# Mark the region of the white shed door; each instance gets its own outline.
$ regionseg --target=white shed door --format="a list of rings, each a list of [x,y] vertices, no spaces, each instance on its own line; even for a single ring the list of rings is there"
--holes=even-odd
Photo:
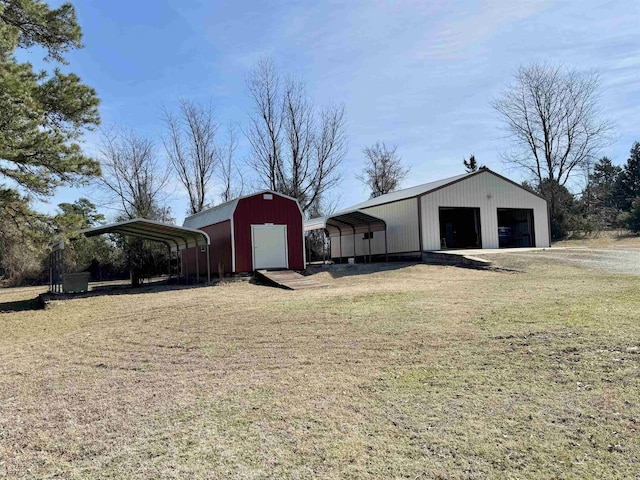
[[[279,268],[288,268],[287,239],[287,229],[286,225],[252,225],[253,266],[254,270],[260,269]]]

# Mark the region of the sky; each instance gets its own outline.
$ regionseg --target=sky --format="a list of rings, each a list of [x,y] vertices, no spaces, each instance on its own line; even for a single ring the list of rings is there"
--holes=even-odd
[[[519,182],[526,177],[502,162],[500,153],[510,148],[498,117],[489,104],[508,85],[516,68],[537,60],[584,70],[594,70],[601,76],[600,101],[602,116],[616,123],[616,137],[603,152],[617,164],[624,164],[633,142],[640,139],[640,1],[514,0],[460,1],[435,0],[357,1],[230,1],[190,0],[120,1],[72,0],[84,35],[84,49],[69,53],[67,70],[79,74],[85,83],[95,88],[101,100],[102,127],[123,126],[155,140],[162,158],[162,107],[175,108],[179,97],[203,103],[212,102],[219,125],[246,125],[251,105],[244,86],[249,71],[261,57],[270,57],[281,74],[305,79],[309,94],[318,105],[345,104],[349,150],[342,167],[341,182],[334,192],[338,207],[347,207],[368,198],[368,189],[355,178],[364,166],[363,148],[381,140],[397,147],[397,152],[410,171],[403,188],[463,173],[463,159],[474,153],[478,162]],[[40,210],[54,211],[55,205],[85,196],[100,204],[108,218],[116,213],[107,209],[95,188],[61,188],[47,203],[39,203]],[[180,225],[187,209],[187,197],[176,183],[168,190],[173,216]],[[249,157],[248,143],[242,136],[235,156],[240,162]],[[97,133],[85,136],[86,152],[96,153]]]

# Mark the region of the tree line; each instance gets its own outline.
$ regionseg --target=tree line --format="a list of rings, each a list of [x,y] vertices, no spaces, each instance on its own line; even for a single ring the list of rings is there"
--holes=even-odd
[[[84,198],[70,204],[59,204],[57,213],[48,216],[32,210],[33,199],[48,199],[59,186],[97,184],[104,201],[117,211],[116,221],[140,217],[167,222],[173,221],[167,191],[178,182],[189,197],[188,215],[241,195],[250,180],[252,189],[269,188],[297,198],[305,214],[317,215],[326,210],[327,194],[339,181],[339,168],[346,155],[345,113],[343,105],[319,106],[309,97],[303,80],[282,76],[268,59],[261,60],[248,75],[246,89],[253,106],[247,127],[243,132],[251,146],[248,161],[240,163],[235,157],[239,134],[237,126],[221,127],[211,106],[180,98],[176,111],[163,109],[164,132],[160,142],[132,130],[116,127],[100,133],[99,153],[93,158],[83,153],[80,142],[83,133],[100,126],[99,99],[94,89],[86,85],[74,74],[62,74],[58,68],[36,71],[30,63],[17,61],[15,51],[36,46],[43,47],[49,64],[66,64],[66,52],[82,47],[82,34],[72,5],[67,2],[54,9],[40,0],[0,0],[0,177],[0,278],[14,285],[26,279],[42,279],[46,273],[45,256],[48,244],[55,240],[73,238],[78,230],[104,222],[94,203]],[[149,269],[158,249],[138,239],[122,244],[122,239],[81,239],[64,252],[68,268],[84,269],[97,258],[112,273],[121,271],[126,264],[134,270]],[[159,142],[169,162],[163,162],[158,151]],[[247,179],[247,168],[254,173]]]
[[[268,188],[296,198],[307,216],[319,216],[333,209],[331,192],[340,181],[347,148],[345,107],[340,104],[318,105],[309,95],[304,80],[282,75],[270,59],[261,59],[248,74],[245,88],[252,105],[245,128],[221,125],[212,106],[180,98],[175,110],[162,109],[164,132],[159,141],[123,127],[103,131],[96,159],[84,153],[80,144],[83,133],[100,127],[98,95],[75,74],[63,74],[57,67],[37,72],[30,63],[17,60],[16,50],[43,47],[49,65],[66,64],[66,52],[82,47],[82,33],[70,2],[53,9],[41,0],[0,0],[0,178],[0,280],[15,284],[27,279],[44,278],[47,245],[54,240],[74,238],[77,231],[106,221],[89,199],[60,204],[56,213],[47,216],[32,209],[32,200],[49,198],[58,186],[97,184],[107,201],[117,212],[116,221],[139,217],[168,222],[173,220],[167,192],[177,182],[188,195],[188,215],[232,199],[249,189]],[[595,155],[606,146],[614,125],[601,118],[598,107],[598,75],[538,63],[518,69],[513,82],[492,105],[502,119],[513,149],[504,153],[504,161],[530,177],[525,184],[549,200],[554,238],[562,238],[571,232],[624,226],[638,232],[640,212],[639,145],[635,143],[625,166],[618,167],[605,157],[592,165]],[[162,251],[142,241],[125,242],[117,238],[78,240],[65,253],[69,268],[92,269],[96,276],[122,275],[129,267],[138,271],[160,269]],[[398,153],[398,146],[379,141],[363,149],[364,168],[357,178],[368,187],[372,198],[398,189],[409,172]],[[565,186],[581,172],[587,172],[588,183],[581,195],[573,196]],[[238,161],[235,151],[243,134],[249,145],[248,158]],[[480,168],[474,156],[463,162],[467,172]],[[167,162],[162,161],[159,149],[164,150]]]
[[[614,125],[600,114],[599,93],[600,79],[596,72],[587,72],[541,63],[535,63],[518,68],[511,84],[491,104],[503,122],[504,129],[513,149],[503,153],[503,159],[509,165],[525,173],[530,178],[523,184],[548,199],[552,238],[558,240],[573,234],[587,233],[610,228],[627,228],[636,232],[640,231],[638,222],[640,199],[640,170],[638,141],[632,146],[630,156],[623,167],[615,166],[606,156],[594,163],[597,154],[611,144]],[[586,186],[580,194],[574,196],[566,186],[578,176],[587,174]]]

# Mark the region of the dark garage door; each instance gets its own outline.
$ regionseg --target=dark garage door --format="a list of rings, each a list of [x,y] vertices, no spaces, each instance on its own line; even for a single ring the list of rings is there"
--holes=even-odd
[[[535,240],[533,224],[533,209],[505,209],[497,209],[498,221],[499,248],[518,247],[531,247],[535,246]]]
[[[439,207],[441,248],[445,249],[458,248],[481,248],[480,213],[480,208]]]

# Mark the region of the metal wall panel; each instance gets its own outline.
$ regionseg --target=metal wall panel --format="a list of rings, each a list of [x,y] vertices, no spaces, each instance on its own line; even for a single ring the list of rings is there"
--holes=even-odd
[[[385,220],[387,227],[388,252],[393,253],[419,251],[418,206],[416,198],[412,198],[404,200],[365,209],[364,211]],[[384,253],[384,243],[382,243],[382,251],[374,253]]]
[[[417,198],[411,198],[383,205],[367,208],[362,211],[383,219],[386,223],[387,231],[388,254],[396,253],[419,252],[418,207]],[[346,230],[342,237],[342,255],[340,251],[340,240],[338,236],[331,236],[331,249],[332,257],[354,257],[354,245],[353,234]],[[376,255],[385,254],[384,232],[374,232],[371,241],[371,254]],[[365,239],[363,234],[356,234],[355,248],[356,256],[369,255],[369,241]]]
[[[369,252],[373,255],[385,253],[384,238],[384,234],[383,230],[378,232],[372,232],[373,236],[371,240],[371,252],[369,250],[369,240],[364,238],[365,234],[360,233],[356,234],[356,240],[355,244],[356,248],[356,255],[359,256],[369,255]],[[353,257],[354,247],[353,234],[348,235],[343,235],[342,240],[342,252],[341,254],[340,241],[340,237],[336,236],[331,236],[331,255],[333,258],[340,257]]]
[[[212,277],[217,277],[220,266],[224,274],[232,273],[231,224],[230,220],[200,228],[210,236],[210,269]],[[185,249],[182,253],[182,264],[183,272],[188,271],[190,275],[196,275],[196,261],[195,256],[198,251],[198,265],[201,275],[206,275],[206,252],[201,252],[198,246],[193,248]]]
[[[535,243],[536,247],[549,247],[549,241],[547,205],[545,200],[488,172],[476,175],[425,195],[421,197],[422,233],[424,251],[439,250],[441,246],[439,218],[439,207],[473,207],[480,208],[481,235],[483,248],[499,248],[497,208],[525,208],[534,210],[534,221]]]

